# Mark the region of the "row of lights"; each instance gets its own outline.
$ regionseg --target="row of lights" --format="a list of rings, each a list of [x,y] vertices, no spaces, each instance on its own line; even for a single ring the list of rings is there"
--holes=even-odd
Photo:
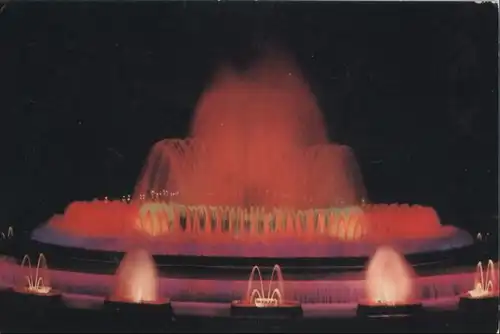
[[[170,197],[179,195],[179,191],[175,192],[168,192],[167,190],[163,190],[159,192],[151,191],[150,194],[149,198],[153,199],[157,199],[165,197]],[[133,195],[129,194],[125,196],[120,197],[122,202],[130,203],[132,200],[132,196]],[[145,194],[140,194],[139,196],[139,200],[145,200],[147,199],[147,195]],[[112,200],[107,196],[104,197],[104,202],[108,202]]]
[[[151,190],[150,193],[150,198],[153,199],[159,199],[165,197],[170,197],[177,196],[179,195],[179,191],[173,192],[168,192],[170,191],[164,189],[164,190],[158,192]],[[132,196],[133,195],[129,194],[121,197],[121,201],[125,203],[130,203],[132,200]],[[145,200],[147,199],[147,195],[145,194],[140,194],[139,196],[139,200]],[[367,202],[365,198],[361,198],[361,205],[365,205]],[[104,198],[104,202],[106,203],[110,201],[110,200],[107,195]],[[346,203],[342,200],[340,200],[338,204],[343,205]]]

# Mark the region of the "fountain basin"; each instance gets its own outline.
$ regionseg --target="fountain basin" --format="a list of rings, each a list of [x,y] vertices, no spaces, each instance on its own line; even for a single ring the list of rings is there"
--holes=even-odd
[[[169,299],[158,299],[154,301],[135,302],[116,298],[106,298],[104,301],[103,309],[113,321],[114,325],[114,331],[121,332],[135,333],[144,332],[152,332],[159,329],[166,330],[174,319],[172,307]]]
[[[18,303],[22,307],[39,307],[43,308],[56,306],[60,303],[62,299],[62,295],[61,291],[54,289],[44,292],[38,292],[30,290],[26,287],[13,287],[9,292],[14,301]]]
[[[478,297],[473,297],[467,294],[460,297],[459,304],[459,310],[465,313],[470,314],[494,314],[498,312],[499,302],[499,295],[489,295]]]
[[[357,305],[356,316],[366,318],[389,317],[405,317],[414,316],[420,314],[423,310],[422,303],[418,302],[410,302],[402,304],[396,304],[376,303],[368,301],[362,301]]]
[[[109,311],[116,313],[124,314],[132,314],[136,315],[139,314],[148,315],[152,317],[160,316],[164,319],[173,317],[173,312],[170,300],[165,298],[166,299],[159,299],[155,301],[136,302],[117,299],[115,298],[106,298],[104,301],[104,308]]]
[[[300,302],[294,301],[283,301],[279,303],[265,303],[265,306],[260,304],[257,307],[256,303],[251,303],[246,301],[236,300],[231,303],[231,316],[236,317],[255,318],[253,317],[266,318],[294,318],[301,317],[303,314],[302,306]]]

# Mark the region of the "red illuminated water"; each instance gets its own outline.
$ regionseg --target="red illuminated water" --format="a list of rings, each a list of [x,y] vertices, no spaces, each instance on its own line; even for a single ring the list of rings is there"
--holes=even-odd
[[[403,205],[365,205],[366,193],[354,153],[347,147],[328,142],[324,121],[316,100],[293,60],[280,53],[271,53],[255,62],[250,68],[242,72],[226,67],[219,70],[208,88],[203,92],[197,105],[191,128],[191,136],[187,139],[164,139],[153,146],[136,186],[132,202],[109,201],[73,202],[62,215],[52,218],[48,226],[72,235],[93,237],[172,236],[176,242],[195,239],[202,243],[238,238],[238,243],[274,241],[282,236],[319,242],[367,240],[378,242],[408,238],[422,239],[443,236],[454,233],[454,229],[441,227],[439,218],[432,208]]]
[[[135,197],[164,190],[177,194],[175,202],[189,205],[290,207],[296,209],[319,208],[334,206],[339,207],[360,203],[365,191],[357,163],[351,150],[347,147],[328,143],[323,117],[315,98],[294,62],[281,54],[273,54],[259,60],[249,70],[238,72],[228,67],[221,69],[199,100],[192,124],[190,140],[166,140],[154,145],[135,190]]]

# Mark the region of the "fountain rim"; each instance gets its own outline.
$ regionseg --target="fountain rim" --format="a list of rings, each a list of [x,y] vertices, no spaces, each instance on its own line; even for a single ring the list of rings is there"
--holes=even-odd
[[[29,291],[27,287],[23,286],[15,286],[10,288],[11,292],[12,292],[16,294],[32,296],[39,297],[44,297],[48,298],[57,297],[62,295],[62,292],[56,289],[51,288],[51,290],[46,293],[42,293],[35,291]]]
[[[228,256],[219,249],[212,247],[200,247],[199,240],[186,240],[155,238],[111,238],[81,237],[68,234],[52,229],[48,224],[43,224],[32,231],[29,237],[30,242],[44,246],[59,247],[68,251],[82,249],[96,253],[103,252],[121,254],[127,251],[134,246],[140,245],[147,250],[157,259],[162,258],[166,259],[173,258],[180,258],[188,260],[192,258],[205,258],[222,259],[226,261],[231,261],[238,259],[263,259],[272,259],[287,262],[293,258],[293,262],[306,262],[311,259],[314,263],[319,259],[325,259],[327,263],[329,259],[364,259],[371,256],[380,245],[389,245],[397,250],[406,257],[412,257],[427,253],[440,252],[467,247],[473,245],[475,241],[468,232],[452,225],[453,232],[445,235],[440,235],[423,238],[396,239],[387,241],[382,240],[376,241],[353,241],[347,242],[331,240],[321,240],[321,251],[314,254],[303,254],[307,256],[288,256],[289,252],[283,252],[283,245],[288,249],[289,242],[293,242],[297,247],[310,249],[311,241],[282,238],[274,244],[279,248],[272,254],[257,254],[253,252],[246,254],[235,254]],[[208,243],[204,246],[235,245],[239,242],[236,239],[230,242],[214,244]],[[349,256],[334,256],[339,252],[343,253],[345,249],[357,250]],[[254,242],[245,245],[249,247],[258,247],[254,251],[258,252],[262,245]],[[168,242],[171,247],[163,246]],[[187,249],[179,250],[179,246]],[[359,263],[364,265],[363,260]]]

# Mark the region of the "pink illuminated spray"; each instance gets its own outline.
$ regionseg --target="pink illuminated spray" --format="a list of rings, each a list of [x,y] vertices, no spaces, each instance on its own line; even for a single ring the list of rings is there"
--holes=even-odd
[[[384,246],[377,249],[374,255],[371,259],[367,268],[366,275],[366,288],[367,298],[369,302],[374,304],[395,305],[399,305],[409,303],[413,298],[413,282],[414,272],[403,256],[390,247]]]
[[[157,268],[151,255],[146,251],[142,249],[136,249],[126,254],[122,260],[116,274],[116,285],[111,299],[117,301],[121,301],[137,303],[156,303],[159,297],[159,285]]]

